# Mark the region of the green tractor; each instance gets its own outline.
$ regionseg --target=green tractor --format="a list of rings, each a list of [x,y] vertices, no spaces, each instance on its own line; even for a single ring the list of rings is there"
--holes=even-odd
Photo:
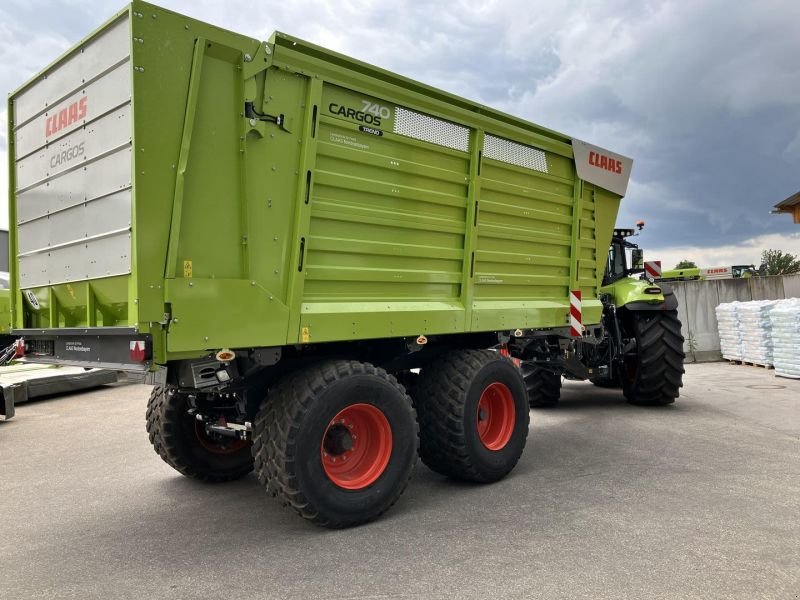
[[[620,388],[629,403],[640,405],[669,405],[678,397],[684,371],[683,337],[677,311],[678,302],[670,287],[633,276],[644,273],[642,253],[637,244],[626,239],[635,235],[634,229],[614,229],[600,296],[603,306],[602,323],[580,337],[546,335],[534,340],[510,340],[509,354],[520,359],[531,408],[552,408],[559,402],[562,377],[571,380],[588,380],[599,387]]]

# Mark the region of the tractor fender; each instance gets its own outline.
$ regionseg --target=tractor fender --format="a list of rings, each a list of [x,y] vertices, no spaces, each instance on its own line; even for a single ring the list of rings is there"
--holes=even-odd
[[[678,306],[678,300],[672,288],[663,284],[659,284],[664,297],[664,302],[656,304],[643,301],[635,301],[624,304],[624,308],[631,311],[668,311],[677,310]]]

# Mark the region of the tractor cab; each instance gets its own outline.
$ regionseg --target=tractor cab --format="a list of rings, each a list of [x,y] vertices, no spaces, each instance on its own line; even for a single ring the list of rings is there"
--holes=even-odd
[[[643,252],[638,245],[626,239],[638,235],[634,228],[615,228],[613,232],[603,283],[604,286],[626,277],[644,272],[644,259]],[[639,229],[643,228],[644,224],[640,222]]]

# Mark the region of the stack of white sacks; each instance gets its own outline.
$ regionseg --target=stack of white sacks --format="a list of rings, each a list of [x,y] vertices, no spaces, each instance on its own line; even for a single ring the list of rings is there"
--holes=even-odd
[[[739,303],[737,310],[739,329],[741,335],[743,352],[742,361],[763,365],[773,365],[772,323],[770,319],[770,312],[777,306],[779,301],[771,300],[764,300]]]
[[[800,379],[800,299],[794,298],[781,301],[770,312],[770,317],[772,329],[773,361],[776,375]]]
[[[743,352],[742,339],[738,315],[738,308],[742,303],[740,302],[722,303],[716,307],[716,312],[721,348],[722,357],[729,360],[743,360]]]

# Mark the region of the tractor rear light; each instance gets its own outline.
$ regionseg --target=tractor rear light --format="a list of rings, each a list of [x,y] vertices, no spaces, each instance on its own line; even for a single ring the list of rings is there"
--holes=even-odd
[[[14,358],[20,358],[25,356],[25,343],[23,338],[21,338],[16,340],[15,345],[15,351]]]

